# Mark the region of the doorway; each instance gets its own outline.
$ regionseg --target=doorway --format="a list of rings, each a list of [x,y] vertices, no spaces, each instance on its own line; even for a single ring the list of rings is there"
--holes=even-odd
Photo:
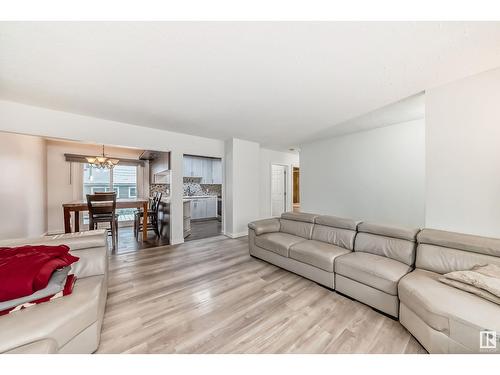
[[[275,164],[271,164],[271,213],[273,217],[279,216],[287,210],[287,167],[283,165]]]
[[[184,154],[183,159],[184,214],[184,240],[188,241],[212,237],[222,234],[222,219],[223,213],[222,207],[223,173],[223,168],[222,159],[213,157]]]
[[[293,167],[292,189],[293,201],[292,199],[293,205],[293,211],[295,212],[299,212],[300,210],[300,172],[299,167]]]

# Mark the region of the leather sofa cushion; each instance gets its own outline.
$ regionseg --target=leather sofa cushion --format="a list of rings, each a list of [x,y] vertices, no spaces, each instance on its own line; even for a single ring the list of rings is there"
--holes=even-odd
[[[409,266],[413,266],[415,259],[415,244],[414,242],[397,238],[389,237],[367,233],[358,233],[355,239],[354,249],[357,251],[369,253],[386,257],[406,264]]]
[[[98,319],[100,310],[105,302],[102,291],[106,287],[105,276],[95,276],[77,280],[72,294],[52,301],[36,305],[19,312],[6,315],[0,318],[0,330],[1,334],[0,347],[0,353],[32,342],[50,338],[56,341],[59,349],[78,334],[91,325]]]
[[[398,281],[405,275],[411,271],[411,267],[403,263],[390,258],[368,253],[357,252],[352,253],[340,256],[335,260],[335,273],[369,286],[392,295],[397,295]]]
[[[310,223],[314,223],[315,219],[318,215],[309,213],[297,212],[286,212],[281,215],[281,219],[285,219],[294,221],[298,221]]]
[[[92,276],[104,275],[107,271],[108,267],[108,259],[107,246],[104,247],[83,249],[74,251],[70,251],[71,254],[80,258],[78,262],[72,264],[71,273],[75,274],[79,279],[87,277]]]
[[[305,241],[304,238],[285,233],[279,232],[269,233],[260,235],[255,237],[255,244],[260,247],[269,251],[271,251],[285,257],[289,257],[289,250],[291,246],[295,244],[300,242]]]
[[[359,222],[351,219],[343,218],[327,215],[320,215],[315,218],[315,223],[321,225],[338,228],[351,230],[356,231],[357,225],[358,227]]]
[[[473,252],[426,244],[419,244],[418,246],[416,260],[416,267],[422,269],[442,274],[455,271],[469,270],[473,267],[478,265],[495,264],[500,266],[500,258],[498,257]]]
[[[87,231],[49,236],[42,236],[37,238],[23,239],[13,239],[0,241],[0,247],[4,246],[9,247],[24,245],[59,245],[64,244],[70,247],[70,251],[95,247],[107,247],[107,238],[105,229],[100,230]]]
[[[426,244],[461,250],[498,257],[500,257],[500,239],[491,238],[452,232],[432,229],[424,229],[417,235],[418,243],[421,244]]]
[[[311,239],[323,242],[342,247],[349,250],[353,250],[354,244],[354,240],[356,233],[354,230],[343,229],[317,224],[315,224],[313,230]]]
[[[6,352],[8,354],[53,354],[57,353],[57,344],[54,340],[50,339],[44,339],[27,344],[13,349]]]
[[[485,237],[464,234],[432,229],[424,229],[417,235],[418,245],[416,260],[416,267],[422,269],[442,274],[455,271],[468,270],[475,266],[480,265],[493,264],[500,265],[500,239],[496,239]]]
[[[280,229],[280,223],[279,219],[275,218],[270,218],[272,219],[265,219],[252,222],[251,221],[248,225],[249,228],[254,230],[256,235],[260,235],[266,233],[278,232]]]
[[[299,261],[319,268],[332,273],[334,270],[334,261],[337,256],[349,253],[350,251],[344,248],[327,243],[313,240],[306,240],[292,245],[289,252],[289,257]]]
[[[420,229],[385,225],[367,222],[363,222],[358,225],[358,231],[361,232],[374,234],[389,237],[401,239],[409,241],[416,242],[416,236]]]
[[[417,269],[401,279],[398,289],[400,300],[427,324],[434,329],[444,333],[454,340],[469,348],[477,347],[479,342],[479,330],[492,330],[500,333],[500,306],[469,293],[449,286],[438,281],[440,274],[424,270]]]
[[[289,234],[307,239],[311,239],[312,232],[314,224],[306,222],[301,221],[297,221],[285,219],[281,218],[280,221],[280,232]]]

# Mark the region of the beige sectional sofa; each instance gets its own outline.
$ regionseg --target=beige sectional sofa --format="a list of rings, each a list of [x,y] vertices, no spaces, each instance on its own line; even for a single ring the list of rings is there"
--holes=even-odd
[[[75,274],[77,278],[72,294],[55,300],[30,307],[25,310],[6,315],[0,317],[0,353],[93,353],[99,345],[101,328],[105,308],[107,293],[108,262],[107,249],[107,237],[104,229],[87,232],[83,232],[40,238],[0,241],[0,247],[7,247],[33,244],[42,245],[52,245],[67,244],[71,249],[71,253],[81,259],[73,265],[71,273]]]
[[[357,222],[352,220],[304,213],[284,213],[280,219],[275,218],[258,221],[249,224],[249,238],[250,254],[315,281],[330,288],[335,288],[334,262],[338,256],[352,252],[356,233]]]
[[[336,290],[395,317],[399,316],[398,282],[401,278],[412,271],[415,260],[416,236],[418,230],[392,227],[368,223],[359,223],[353,253],[338,258],[335,263],[335,278]]]
[[[420,342],[431,353],[500,353],[500,341],[495,349],[480,348],[480,331],[495,331],[500,339],[500,306],[472,294],[441,283],[438,279],[442,274],[453,271],[469,269],[476,265],[493,264],[500,265],[500,240],[429,229],[420,230],[366,223],[329,216],[300,213],[284,213],[281,217],[256,221],[249,224],[249,248],[250,254],[336,290],[397,318]]]
[[[403,277],[398,286],[398,292],[401,303],[400,312],[400,321],[422,344],[430,353],[469,353],[492,352],[500,353],[500,341],[495,349],[480,349],[480,331],[496,331],[500,340],[500,306],[470,293],[443,284],[437,279],[443,274],[454,271],[471,269],[475,265],[493,264],[500,265],[500,240],[431,229],[423,229],[418,235],[418,244],[415,271]]]

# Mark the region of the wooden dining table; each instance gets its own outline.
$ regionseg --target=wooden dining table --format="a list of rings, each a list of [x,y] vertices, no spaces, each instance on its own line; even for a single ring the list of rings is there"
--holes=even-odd
[[[65,233],[72,233],[71,222],[71,212],[74,212],[74,231],[77,232],[79,231],[79,213],[83,211],[88,211],[87,200],[78,200],[62,204],[64,215],[64,225]],[[133,198],[129,199],[116,199],[116,209],[134,208],[143,209],[144,213],[143,217],[147,220],[148,216],[147,212],[149,200],[145,198]],[[147,240],[147,225],[143,225],[143,232],[142,234],[143,240]]]

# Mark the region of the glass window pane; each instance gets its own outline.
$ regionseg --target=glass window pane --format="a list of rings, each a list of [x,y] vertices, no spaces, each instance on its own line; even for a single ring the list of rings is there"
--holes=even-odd
[[[117,192],[117,198],[126,199],[137,198],[137,166],[118,165],[113,168],[113,190]],[[119,221],[133,221],[135,209],[121,209],[116,211],[119,215]]]
[[[83,188],[84,200],[87,194],[92,194],[96,192],[105,192],[110,185],[110,169],[99,169],[85,163],[83,167]]]
[[[83,199],[86,200],[86,194],[93,194],[97,192],[104,192],[109,191],[110,185],[110,180],[111,174],[109,169],[101,169],[97,168],[85,163],[83,166]],[[88,223],[88,213],[87,211],[83,213],[83,222],[86,226]]]

